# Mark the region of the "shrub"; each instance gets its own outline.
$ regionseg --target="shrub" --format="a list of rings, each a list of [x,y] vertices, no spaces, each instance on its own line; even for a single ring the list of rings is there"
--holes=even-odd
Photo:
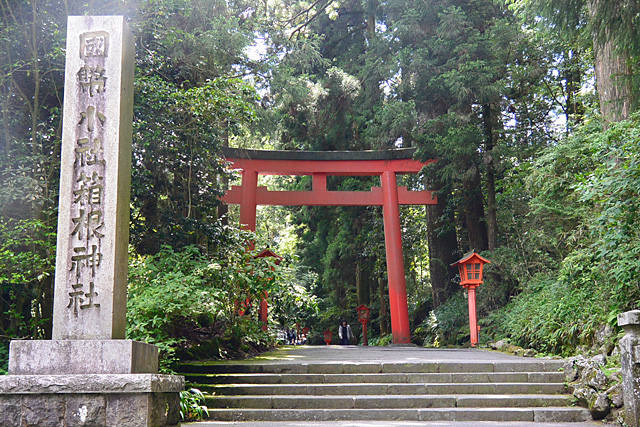
[[[388,345],[392,343],[393,337],[390,333],[386,335],[381,335],[383,336],[373,338],[368,340],[368,344],[371,346],[384,346]]]
[[[176,351],[208,339],[216,339],[218,344],[225,346],[226,350],[218,350],[211,358],[225,356],[225,351],[244,353],[253,346],[268,346],[272,341],[271,337],[260,329],[257,319],[253,319],[251,307],[244,307],[240,304],[246,301],[259,301],[263,292],[276,289],[278,285],[277,274],[273,261],[266,258],[254,258],[245,248],[244,233],[239,233],[233,243],[214,253],[205,254],[196,246],[188,246],[179,251],[165,246],[157,255],[141,256],[132,256],[130,261],[127,316],[128,323],[127,332],[128,337],[157,345],[161,352],[161,369],[168,372],[176,358]],[[244,316],[239,315],[241,310],[245,312]]]
[[[202,420],[205,416],[209,416],[208,408],[204,405],[205,401],[205,397],[203,392],[196,388],[192,388],[188,390],[180,392],[180,409],[181,419],[185,421],[193,421]]]

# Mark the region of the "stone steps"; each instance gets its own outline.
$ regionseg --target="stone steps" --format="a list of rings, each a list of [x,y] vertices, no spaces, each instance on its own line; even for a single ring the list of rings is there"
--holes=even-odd
[[[395,383],[387,384],[365,383],[357,384],[247,384],[199,385],[201,390],[220,395],[312,395],[320,396],[325,395],[385,395],[448,394],[556,394],[565,393],[565,386],[561,383],[448,383],[416,384]]]
[[[236,384],[240,383],[261,384],[323,384],[346,383],[479,383],[483,382],[494,383],[514,382],[523,383],[561,383],[565,380],[562,372],[488,372],[486,373],[428,373],[360,374],[275,374],[271,373],[229,374],[189,374],[185,376],[186,381],[201,384]]]
[[[260,374],[323,374],[327,375],[344,374],[385,374],[447,373],[526,372],[560,372],[563,367],[563,362],[558,360],[549,360],[545,361],[525,362],[434,362],[412,363],[301,363],[280,363],[268,364],[231,362],[227,363],[214,362],[210,363],[187,363],[181,364],[179,370],[181,374]]]
[[[303,395],[297,396],[244,396],[240,395],[232,396],[207,396],[207,407],[212,408],[218,408],[309,409],[388,409],[478,407],[483,408],[492,408],[507,407],[511,408],[561,406],[571,405],[572,399],[569,395],[521,395],[403,395],[399,396],[379,395],[354,395],[318,396]]]
[[[411,409],[258,409],[218,409],[210,410],[210,418],[219,421],[272,421],[409,421],[476,421],[513,422],[570,422],[575,423],[590,420],[588,412],[579,408],[557,407],[548,407],[544,408],[433,408]]]
[[[183,365],[181,369],[190,385],[210,393],[205,402],[210,409],[210,419],[220,421],[456,421],[581,422],[591,419],[588,411],[582,408],[571,407],[572,399],[566,392],[561,361],[533,361],[490,362],[358,363],[226,363]]]

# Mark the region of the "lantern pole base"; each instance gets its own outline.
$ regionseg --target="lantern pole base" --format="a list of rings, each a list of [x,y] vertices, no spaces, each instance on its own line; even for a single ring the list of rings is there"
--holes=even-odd
[[[470,335],[471,347],[475,348],[478,344],[478,326],[477,322],[476,299],[476,294],[475,290],[477,286],[473,285],[467,285],[468,295],[468,302],[470,325]]]
[[[367,326],[366,322],[363,322],[363,346],[368,346]]]

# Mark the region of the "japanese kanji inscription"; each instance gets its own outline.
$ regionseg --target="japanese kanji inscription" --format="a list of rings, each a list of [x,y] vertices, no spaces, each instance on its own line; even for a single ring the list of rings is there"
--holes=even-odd
[[[60,194],[53,334],[53,339],[111,339],[124,338],[126,307],[126,286],[130,183],[131,139],[133,88],[133,39],[122,17],[69,17],[69,36],[67,40],[67,56],[64,105]]]

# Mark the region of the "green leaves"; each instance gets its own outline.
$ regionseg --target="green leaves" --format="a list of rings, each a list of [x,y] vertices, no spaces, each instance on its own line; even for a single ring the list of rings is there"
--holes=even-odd
[[[53,288],[53,280],[55,261],[55,234],[49,225],[37,220],[7,220],[0,217],[0,307],[4,312],[0,314],[0,335],[3,341],[9,337],[42,337],[47,335],[46,326],[40,315],[33,315],[33,310],[37,313],[47,313],[52,308],[45,306],[51,302],[44,299],[41,294],[46,292],[50,295]]]
[[[208,408],[204,405],[205,401],[205,394],[197,388],[192,388],[188,390],[180,392],[180,411],[181,419],[187,421],[197,421],[209,416]]]
[[[261,299],[267,291],[270,296],[270,306],[274,309],[277,317],[284,313],[286,318],[290,313],[292,305],[296,307],[296,316],[315,307],[314,298],[307,293],[305,280],[314,278],[285,268],[285,275],[272,257],[254,258],[254,253],[247,251],[245,243],[256,238],[253,234],[227,227],[224,231],[225,243],[215,251],[205,253],[197,246],[185,246],[179,251],[165,245],[157,254],[143,256],[132,253],[129,268],[129,280],[127,314],[127,337],[157,344],[161,348],[163,369],[169,371],[178,354],[184,354],[190,347],[199,345],[203,337],[225,340],[234,352],[239,352],[250,342],[262,345],[270,343],[273,338],[261,330],[256,315]],[[207,357],[220,357],[217,353]]]
[[[623,293],[632,301],[640,299],[640,282],[638,278],[640,273],[640,232],[638,228],[640,221],[640,146],[640,116],[636,114],[628,121],[615,124],[605,132],[591,136],[592,157],[597,166],[591,173],[585,175],[575,186],[576,190],[582,194],[580,200],[593,206],[595,211],[590,223],[591,236],[595,239],[592,244],[597,261],[601,264],[606,277],[613,282],[614,288]]]
[[[133,207],[132,240],[139,252],[144,254],[157,252],[162,244],[169,244],[176,248],[189,244],[200,244],[204,241],[213,247],[220,241],[221,229],[217,220],[217,211],[224,173],[218,148],[230,139],[243,133],[246,127],[255,120],[255,90],[239,79],[218,78],[206,82],[200,86],[178,85],[156,76],[148,77],[142,76],[136,80],[136,90],[132,190]]]
[[[522,235],[526,242],[522,244],[523,258],[519,260],[511,258],[508,264],[519,271],[525,265],[529,271],[539,271],[537,275],[518,274],[521,292],[505,308],[491,315],[494,327],[501,336],[508,335],[521,344],[546,352],[572,354],[577,345],[590,345],[593,335],[602,324],[611,324],[613,314],[636,308],[640,300],[640,237],[638,227],[640,220],[640,117],[636,115],[630,120],[612,125],[607,131],[602,131],[597,123],[586,123],[572,136],[563,139],[556,145],[547,148],[529,173],[528,188],[532,195],[529,205],[532,210],[526,220],[530,225]],[[533,265],[542,253],[546,258],[542,268]]]

